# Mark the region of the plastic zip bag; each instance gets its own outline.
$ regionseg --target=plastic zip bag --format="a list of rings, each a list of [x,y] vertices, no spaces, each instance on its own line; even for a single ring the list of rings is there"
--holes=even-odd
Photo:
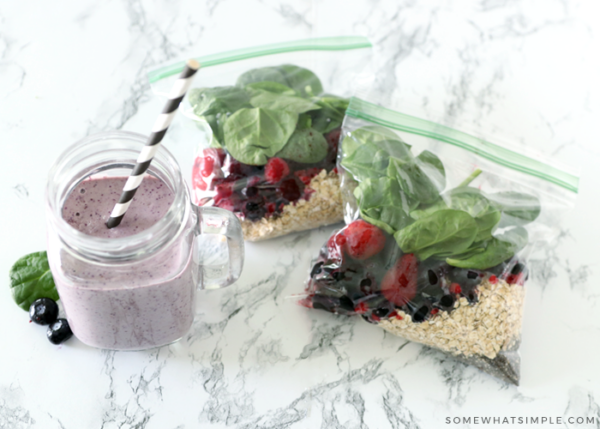
[[[195,81],[200,87],[192,88],[182,106],[183,113],[197,124],[199,145],[192,172],[192,191],[195,204],[221,207],[233,211],[241,220],[245,238],[252,242],[338,222],[343,219],[339,181],[336,168],[337,144],[349,94],[358,68],[366,63],[365,56],[370,54],[370,42],[364,37],[334,37],[281,43],[238,50],[197,58],[202,66]],[[168,90],[167,80],[181,69],[183,62],[152,71],[149,77],[155,91],[160,94]]]
[[[499,378],[518,385],[520,361],[519,354],[524,288],[528,275],[527,260],[536,247],[553,239],[557,235],[559,218],[573,206],[578,187],[578,177],[544,162],[541,157],[529,158],[509,149],[444,126],[387,109],[352,97],[344,123],[338,161],[341,175],[346,227],[333,234],[321,250],[311,272],[303,305],[340,314],[358,315],[394,334],[442,350]]]

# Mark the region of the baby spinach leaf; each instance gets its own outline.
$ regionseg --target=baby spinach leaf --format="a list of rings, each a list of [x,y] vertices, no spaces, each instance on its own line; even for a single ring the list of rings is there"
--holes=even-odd
[[[311,128],[303,128],[297,127],[282,150],[278,152],[275,156],[301,163],[317,163],[326,157],[328,150],[328,145],[324,136],[317,131]]]
[[[243,88],[250,84],[258,82],[273,82],[288,86],[288,82],[283,72],[277,67],[265,67],[248,70],[237,78],[236,86]]]
[[[223,87],[203,88],[194,88],[189,91],[188,99],[192,107],[195,114],[199,116],[215,115],[220,114],[230,114],[244,107],[250,107],[250,96],[244,89],[236,87],[227,86]]]
[[[422,204],[416,209],[411,211],[410,215],[413,219],[417,220],[421,218],[429,216],[435,212],[440,210],[444,210],[449,208],[441,197],[436,200],[430,204]]]
[[[255,107],[273,110],[283,110],[298,114],[312,110],[319,109],[319,106],[303,98],[291,95],[279,94],[266,91],[255,91],[250,101],[250,104]]]
[[[420,259],[424,260],[434,255],[446,252],[461,252],[468,249],[473,242],[478,230],[476,223],[470,215],[464,211],[448,209],[435,212],[429,216],[420,219],[403,229],[396,232],[393,236],[404,253],[416,253]]]
[[[524,225],[534,221],[539,215],[541,211],[541,205],[539,199],[532,195],[511,191],[506,191],[489,195],[490,199],[500,206],[503,212],[503,218],[502,222],[503,226],[516,225]]]
[[[360,212],[363,219],[383,229],[390,234],[394,234],[398,230],[402,229],[412,223],[413,219],[407,214],[410,207],[405,195],[400,189],[397,181],[387,177],[383,177],[378,179],[367,179],[361,182],[354,191],[354,195],[360,208]]]
[[[229,117],[224,126],[224,140],[226,148],[234,158],[245,164],[254,165],[263,165],[267,163],[268,158],[273,156],[283,148],[294,131],[298,118],[297,114],[284,111],[276,111],[259,108],[242,108]]]
[[[28,254],[17,260],[10,270],[10,285],[12,296],[17,305],[24,310],[28,311],[32,303],[39,298],[50,298],[57,301],[59,298],[50,269],[46,251]]]
[[[501,217],[501,213],[496,206],[487,198],[483,194],[479,189],[470,187],[458,187],[445,194],[444,198],[448,206],[457,210],[464,210],[472,216],[477,224],[479,230],[475,241],[480,241],[490,238],[494,229],[498,224]]]
[[[495,237],[488,241],[487,245],[482,252],[446,259],[446,262],[450,265],[461,268],[468,268],[484,270],[493,267],[510,258],[527,244],[528,238],[527,231],[521,227],[517,227]]]
[[[445,169],[440,159],[434,154],[428,150],[424,150],[415,158],[415,162],[434,185],[438,192],[445,190],[446,184]]]
[[[357,181],[361,181],[370,178],[376,179],[380,177],[385,177],[385,172],[388,166],[390,158],[388,152],[379,149],[377,146],[369,144],[362,144],[354,149],[352,153],[347,157],[343,157],[341,163],[342,167],[352,174]],[[344,143],[347,139],[344,139],[343,146],[345,148]]]
[[[321,108],[319,110],[315,110],[310,112],[313,119],[314,128],[323,133],[327,133],[341,126],[344,118],[345,112],[350,100],[330,95],[311,99]]]
[[[282,73],[287,82],[288,86],[295,90],[300,94],[305,97],[315,96],[320,94],[324,91],[320,79],[312,71],[295,65],[280,65],[278,68]]]
[[[275,82],[264,81],[262,82],[256,82],[246,85],[245,89],[252,95],[258,92],[265,91],[277,94],[290,95],[297,95],[296,91],[295,91],[288,86]]]
[[[411,200],[418,201],[424,204],[432,203],[438,199],[440,190],[436,185],[419,166],[415,161],[405,162],[396,158],[391,158],[389,164],[387,171],[387,175],[398,180],[400,187],[407,195]]]

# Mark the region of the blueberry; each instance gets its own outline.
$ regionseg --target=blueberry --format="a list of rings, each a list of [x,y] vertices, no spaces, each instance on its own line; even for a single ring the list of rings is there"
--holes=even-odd
[[[317,294],[312,297],[312,301],[313,309],[321,309],[326,311],[333,312],[335,307],[337,303],[336,299]]]
[[[467,295],[467,297],[468,301],[472,304],[474,304],[478,302],[478,296],[476,292],[474,291],[470,291]]]
[[[248,197],[252,197],[257,195],[258,193],[258,188],[254,186],[253,186],[242,189],[242,193],[244,194]]]
[[[419,323],[423,322],[426,318],[430,311],[429,306],[425,305],[423,305],[413,314],[412,318],[413,322],[418,323]]]
[[[455,301],[455,297],[452,295],[445,295],[439,300],[438,304],[441,308],[445,310],[453,308]]]
[[[435,285],[437,284],[439,280],[437,275],[436,274],[433,270],[429,269],[428,272],[428,278],[431,285]]]
[[[520,274],[524,269],[525,267],[522,263],[518,263],[512,268],[511,273],[511,274],[516,275]]]
[[[390,313],[390,309],[386,308],[378,308],[372,311],[373,314],[381,318],[385,317]]]
[[[50,325],[47,331],[47,337],[50,342],[57,345],[67,340],[72,336],[72,332],[70,328],[67,320],[60,318],[55,321],[52,325]]]
[[[37,324],[42,325],[48,325],[55,322],[58,316],[59,310],[58,306],[55,301],[49,298],[41,298],[34,301],[31,305],[29,311],[30,320]]]
[[[479,277],[479,274],[477,272],[469,270],[467,273],[467,278],[471,279],[475,279]]]
[[[353,301],[347,296],[345,295],[339,298],[339,305],[341,309],[351,312],[354,311],[354,306]]]
[[[312,269],[310,275],[313,278],[320,273],[321,273],[322,269],[321,268],[323,264],[323,262],[318,262],[320,263],[315,264]]]

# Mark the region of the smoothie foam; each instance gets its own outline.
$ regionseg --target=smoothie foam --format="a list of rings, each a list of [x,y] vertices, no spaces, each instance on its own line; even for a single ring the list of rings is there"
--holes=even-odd
[[[60,252],[61,275],[55,277],[58,291],[65,308],[70,325],[76,337],[86,344],[102,348],[125,350],[141,349],[168,344],[178,339],[188,331],[193,320],[195,292],[190,246],[191,234],[187,232],[167,247],[138,261],[113,264],[109,267],[77,258],[65,251]],[[148,175],[140,186],[121,224],[117,228],[108,229],[105,224],[113,207],[118,200],[127,178],[114,177],[86,180],[78,184],[67,197],[62,208],[62,216],[71,226],[88,235],[105,238],[116,238],[134,235],[152,226],[166,214],[174,199],[174,193],[163,181]]]

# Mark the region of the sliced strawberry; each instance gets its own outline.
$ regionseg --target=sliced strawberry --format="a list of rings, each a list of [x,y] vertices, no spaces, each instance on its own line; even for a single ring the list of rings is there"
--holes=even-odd
[[[361,219],[351,222],[343,231],[346,238],[346,244],[345,249],[349,256],[358,260],[365,260],[379,253],[385,247],[385,236],[379,228]]]
[[[387,300],[398,306],[404,305],[410,301],[415,297],[417,291],[418,263],[416,256],[413,254],[404,254],[385,275],[381,284],[381,292]]]
[[[269,183],[274,184],[280,181],[290,173],[290,170],[288,165],[283,159],[275,157],[270,159],[267,163],[264,170],[266,179]]]

